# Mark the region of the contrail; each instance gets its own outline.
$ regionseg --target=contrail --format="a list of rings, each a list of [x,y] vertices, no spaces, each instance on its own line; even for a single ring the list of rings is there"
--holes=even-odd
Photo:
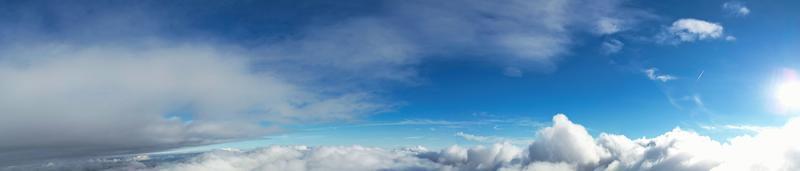
[[[697,81],[698,80],[703,76],[704,70],[702,70],[700,74],[698,76],[696,80]]]

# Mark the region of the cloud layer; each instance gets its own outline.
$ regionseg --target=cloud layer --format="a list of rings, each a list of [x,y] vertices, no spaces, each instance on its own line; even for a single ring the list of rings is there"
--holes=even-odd
[[[361,94],[323,95],[300,85],[290,83],[267,72],[252,72],[246,58],[232,50],[200,45],[183,45],[177,46],[166,44],[148,45],[138,48],[107,46],[77,47],[56,44],[42,47],[29,46],[19,51],[4,51],[6,58],[0,59],[0,92],[4,95],[0,99],[0,134],[5,140],[0,143],[0,160],[21,160],[32,158],[82,154],[100,154],[121,150],[160,148],[182,145],[200,144],[245,137],[251,137],[277,131],[275,125],[258,125],[262,121],[269,121],[273,124],[299,122],[311,119],[320,120],[348,119],[379,110],[382,106],[367,101],[369,97]],[[65,151],[60,148],[70,148],[76,151]]]
[[[417,65],[431,58],[447,56],[480,57],[497,64],[515,64],[521,74],[526,68],[553,69],[560,56],[569,53],[574,33],[612,34],[627,29],[635,23],[636,11],[622,6],[619,0],[586,1],[582,0],[511,0],[500,2],[470,0],[458,3],[439,1],[380,1],[381,11],[342,15],[323,22],[308,22],[268,37],[257,34],[235,35],[235,30],[215,30],[212,21],[224,28],[242,25],[229,25],[227,18],[241,19],[245,26],[271,26],[261,13],[264,9],[254,8],[258,16],[244,15],[249,13],[224,11],[230,8],[213,8],[217,5],[251,11],[250,5],[272,6],[272,4],[226,3],[205,3],[107,2],[82,5],[59,2],[22,2],[3,5],[0,15],[0,83],[0,134],[0,164],[55,158],[131,153],[188,145],[210,143],[265,135],[280,130],[284,124],[349,120],[391,109],[392,103],[380,99],[378,84],[415,82]]]
[[[596,137],[591,136],[583,126],[573,123],[565,115],[559,114],[553,117],[553,125],[539,130],[533,143],[526,147],[520,147],[505,143],[467,148],[459,146],[453,146],[437,151],[432,151],[421,147],[390,150],[357,146],[333,146],[325,147],[289,146],[272,146],[252,151],[224,150],[209,152],[178,162],[166,162],[148,166],[132,159],[118,168],[145,170],[320,170],[526,170],[541,171],[563,170],[567,171],[582,170],[636,171],[647,170],[793,170],[799,169],[800,153],[798,146],[800,139],[794,138],[800,131],[800,119],[791,119],[785,126],[760,130],[757,134],[736,137],[727,142],[719,142],[693,132],[678,128],[653,138],[630,139],[622,135],[603,133]],[[54,167],[46,165],[42,168]]]

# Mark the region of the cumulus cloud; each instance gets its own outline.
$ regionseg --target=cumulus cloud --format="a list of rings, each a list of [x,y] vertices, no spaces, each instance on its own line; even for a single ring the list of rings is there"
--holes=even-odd
[[[659,41],[669,43],[692,42],[698,40],[715,39],[724,38],[727,40],[732,40],[736,39],[732,36],[724,36],[724,28],[720,24],[692,18],[685,18],[674,21],[670,27],[666,28],[664,32],[659,35]]]
[[[677,79],[677,77],[667,74],[659,74],[657,73],[658,69],[656,68],[648,68],[650,69],[646,69],[643,71],[647,77],[651,80],[661,81],[662,82],[666,82]]]
[[[724,4],[723,2],[722,8],[726,11],[731,14],[734,14],[738,16],[745,16],[749,14],[750,13],[750,9],[742,3],[740,2],[725,2]]]
[[[800,152],[799,148],[800,139],[794,138],[800,131],[800,119],[791,119],[784,126],[761,130],[756,134],[736,137],[726,142],[719,142],[693,132],[678,128],[653,138],[630,139],[622,135],[602,133],[597,137],[591,136],[582,125],[573,123],[565,115],[559,114],[553,117],[553,125],[539,130],[535,141],[526,148],[504,143],[500,143],[488,146],[465,147],[453,146],[437,151],[433,151],[420,147],[395,149],[391,150],[356,146],[326,146],[318,147],[296,146],[272,146],[251,151],[223,150],[208,152],[180,161],[171,160],[149,165],[142,164],[141,157],[133,157],[128,160],[121,160],[123,164],[111,165],[117,168],[140,170],[290,170],[496,170],[606,170],[610,171],[675,170],[799,170],[797,163]],[[52,164],[44,164],[35,168],[53,167]]]

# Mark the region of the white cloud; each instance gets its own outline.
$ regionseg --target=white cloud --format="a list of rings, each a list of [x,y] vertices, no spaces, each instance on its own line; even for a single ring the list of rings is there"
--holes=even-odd
[[[737,38],[733,36],[725,36],[725,40],[728,41],[735,41]]]
[[[503,141],[503,140],[497,137],[492,137],[482,136],[464,133],[465,132],[457,132],[455,135],[455,136],[463,138],[466,140],[480,142],[494,142]]]
[[[745,16],[749,14],[751,12],[749,8],[742,3],[740,2],[724,2],[722,6],[723,9],[731,14],[734,14],[738,16]]]
[[[602,18],[597,21],[597,25],[596,32],[602,34],[611,34],[616,33],[623,30],[622,21],[618,19],[614,18]]]
[[[724,28],[718,23],[714,23],[702,20],[691,18],[686,18],[677,20],[669,27],[658,37],[659,41],[664,42],[670,43],[691,42],[698,40],[715,39],[723,38],[724,32]],[[731,36],[724,36],[727,37],[733,37]]]
[[[601,44],[601,48],[604,54],[613,54],[618,52],[622,50],[624,46],[624,43],[616,39],[611,39],[606,41],[605,41]]]
[[[501,143],[522,144],[528,144],[533,141],[531,140],[522,139],[514,138],[509,138],[494,136],[485,136],[470,134],[462,132],[458,132],[454,135],[456,136],[464,139],[464,140],[477,142],[482,143]]]
[[[217,151],[205,154],[186,162],[161,167],[157,170],[176,170],[174,171],[187,170],[199,171],[208,170],[223,171],[232,170],[280,170],[291,171],[314,170],[351,170],[358,171],[395,169],[400,170],[412,170],[416,168],[429,168],[437,166],[433,162],[413,156],[413,151],[393,151],[376,148],[369,148],[357,146],[347,147],[319,147],[313,148],[301,146],[274,146],[249,152],[237,152]]]
[[[346,76],[356,73],[361,73],[353,77],[342,77],[346,79],[356,79],[373,78],[404,81],[413,80],[416,75],[415,66],[427,58],[452,55],[471,54],[470,57],[488,58],[491,62],[502,65],[512,64],[537,68],[551,69],[555,68],[555,62],[561,55],[569,53],[572,42],[571,32],[593,32],[596,24],[597,31],[607,34],[622,30],[622,24],[630,25],[639,14],[635,10],[623,7],[618,0],[587,1],[583,0],[514,0],[503,2],[468,0],[455,4],[432,1],[391,1],[387,6],[392,8],[384,15],[351,18],[334,24],[321,25],[304,31],[299,36],[286,40],[274,42],[265,49],[271,56],[284,57],[286,61],[311,66],[316,70],[327,70],[321,73],[342,73]],[[312,67],[293,67],[299,73]],[[580,13],[572,13],[567,11],[583,11]]]
[[[572,123],[564,114],[557,114],[553,119],[553,126],[545,128],[539,131],[537,135],[537,139],[530,145],[529,154],[530,159],[536,161],[547,161],[552,162],[567,161],[583,165],[593,165],[598,163],[601,158],[608,156],[605,151],[594,143],[591,137],[583,126]]]
[[[717,126],[711,125],[701,125],[700,127],[707,130],[725,130],[744,131],[754,132],[756,133],[764,131],[768,129],[773,129],[770,127],[757,126],[749,125],[733,125],[727,124],[729,125],[715,125]]]
[[[596,138],[591,136],[583,126],[571,122],[566,116],[560,114],[553,117],[553,126],[539,130],[536,140],[527,149],[504,143],[468,148],[453,146],[437,151],[430,151],[422,147],[390,150],[357,146],[329,146],[317,147],[295,146],[272,146],[252,151],[218,151],[208,152],[188,160],[168,161],[147,167],[136,160],[121,160],[122,164],[117,164],[112,167],[142,170],[260,170],[266,169],[279,170],[469,170],[605,170],[612,171],[707,170],[798,170],[800,158],[800,138],[796,138],[800,131],[800,119],[791,119],[784,126],[760,130],[754,135],[747,135],[736,137],[726,142],[719,142],[693,132],[678,128],[653,138],[630,139],[622,135],[602,133]],[[63,168],[54,163],[30,168],[20,167],[23,169],[38,169],[38,167]]]
[[[677,77],[667,74],[659,74],[657,73],[658,69],[656,68],[650,68],[643,71],[650,80],[654,80],[664,82],[666,82],[677,79]]]

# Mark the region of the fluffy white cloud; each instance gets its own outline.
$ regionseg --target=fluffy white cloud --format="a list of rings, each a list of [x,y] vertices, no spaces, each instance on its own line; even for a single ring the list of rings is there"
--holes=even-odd
[[[690,42],[698,40],[714,39],[723,38],[730,39],[734,37],[728,36],[723,37],[724,33],[724,28],[718,23],[714,23],[702,20],[691,18],[678,19],[659,36],[660,41],[665,42],[673,43],[686,42]]]
[[[678,128],[659,136],[651,138],[630,139],[622,135],[602,133],[596,138],[591,136],[583,126],[571,122],[566,116],[560,114],[553,117],[553,126],[539,130],[536,140],[527,149],[508,144],[498,144],[468,148],[453,146],[437,151],[430,151],[421,147],[390,150],[357,146],[308,147],[304,146],[272,146],[252,151],[222,150],[207,152],[187,160],[171,161],[149,165],[142,164],[143,160],[119,160],[123,163],[106,167],[140,170],[291,170],[474,170],[528,170],[532,171],[549,170],[583,170],[630,171],[689,170],[799,170],[797,163],[800,159],[800,138],[794,138],[800,131],[800,119],[791,119],[785,126],[760,130],[757,134],[736,137],[726,142],[719,142],[693,132]],[[49,163],[36,168],[61,168]]]
[[[601,158],[608,156],[605,151],[594,143],[592,138],[583,126],[572,123],[564,114],[559,114],[553,117],[553,126],[545,128],[539,131],[537,135],[537,139],[533,142],[529,148],[529,156],[531,160],[536,161],[561,162],[561,161],[572,162],[576,164],[587,165],[594,165],[598,163]]]
[[[658,69],[656,68],[650,68],[643,71],[650,80],[655,80],[663,82],[666,82],[677,79],[677,77],[667,74],[659,74],[657,73]]]
[[[749,8],[742,3],[740,2],[725,2],[724,4],[723,2],[722,8],[728,12],[739,16],[745,16],[749,14],[751,12]]]

